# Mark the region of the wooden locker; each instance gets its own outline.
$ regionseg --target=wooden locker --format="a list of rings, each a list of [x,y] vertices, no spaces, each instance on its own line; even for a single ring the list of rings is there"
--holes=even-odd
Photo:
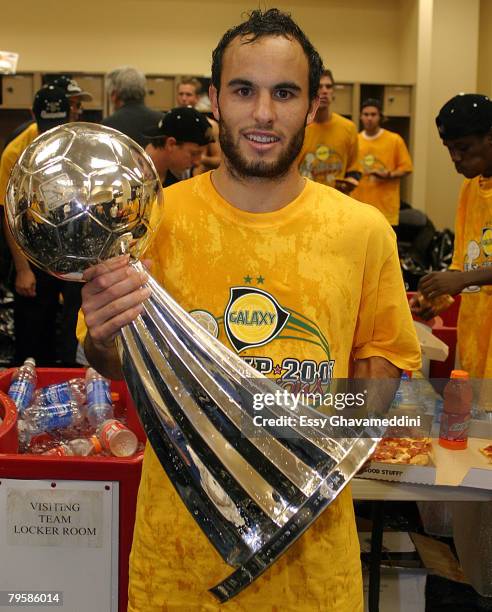
[[[353,92],[353,85],[349,84],[336,83],[334,89],[334,99],[330,109],[337,113],[346,116],[352,116]]]
[[[147,90],[146,103],[150,108],[161,111],[167,111],[175,106],[175,81],[173,77],[149,76],[151,77],[147,77]]]
[[[410,116],[411,110],[411,86],[402,86],[386,85],[384,88],[384,93],[383,112],[387,117],[394,116]]]
[[[2,101],[1,108],[20,109],[32,107],[35,90],[34,89],[34,79],[32,74],[17,74],[15,75],[6,75],[2,76]]]
[[[83,102],[84,109],[95,109],[100,110],[104,108],[104,98],[105,94],[104,87],[104,76],[102,75],[74,74],[74,79],[82,90],[92,94],[93,98],[91,102]]]

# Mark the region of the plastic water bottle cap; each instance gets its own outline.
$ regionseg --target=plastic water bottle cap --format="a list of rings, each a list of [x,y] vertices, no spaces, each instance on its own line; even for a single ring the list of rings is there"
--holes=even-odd
[[[97,436],[94,435],[90,437],[90,440],[93,445],[95,454],[99,454],[102,450],[102,446]]]

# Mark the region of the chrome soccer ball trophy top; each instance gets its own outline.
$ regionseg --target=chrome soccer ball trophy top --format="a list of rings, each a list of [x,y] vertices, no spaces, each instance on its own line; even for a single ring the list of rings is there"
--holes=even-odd
[[[7,190],[6,203],[7,220],[12,233],[20,248],[34,264],[56,276],[68,280],[80,280],[84,269],[98,262],[123,252],[129,252],[137,258],[149,244],[161,213],[162,191],[157,173],[150,158],[132,139],[113,129],[90,123],[70,123],[55,128],[41,135],[24,151],[13,170]]]

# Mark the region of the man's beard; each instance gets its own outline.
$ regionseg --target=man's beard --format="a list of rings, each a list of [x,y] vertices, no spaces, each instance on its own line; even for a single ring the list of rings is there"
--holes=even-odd
[[[232,174],[238,178],[256,178],[277,179],[282,177],[288,172],[301,150],[304,140],[305,124],[292,136],[286,148],[276,160],[269,162],[261,160],[253,161],[249,161],[244,157],[240,151],[239,145],[234,142],[232,134],[227,125],[220,116],[219,123],[219,140],[222,151],[224,153],[226,165]]]

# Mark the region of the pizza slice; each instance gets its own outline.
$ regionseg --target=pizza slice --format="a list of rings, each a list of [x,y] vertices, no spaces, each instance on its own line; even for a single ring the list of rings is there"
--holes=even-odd
[[[383,438],[379,443],[371,459],[372,461],[385,463],[396,464],[419,465],[419,466],[428,465],[432,448],[431,438],[410,438]]]
[[[482,454],[488,459],[489,463],[492,463],[492,444],[491,444],[487,446],[479,449]]]

